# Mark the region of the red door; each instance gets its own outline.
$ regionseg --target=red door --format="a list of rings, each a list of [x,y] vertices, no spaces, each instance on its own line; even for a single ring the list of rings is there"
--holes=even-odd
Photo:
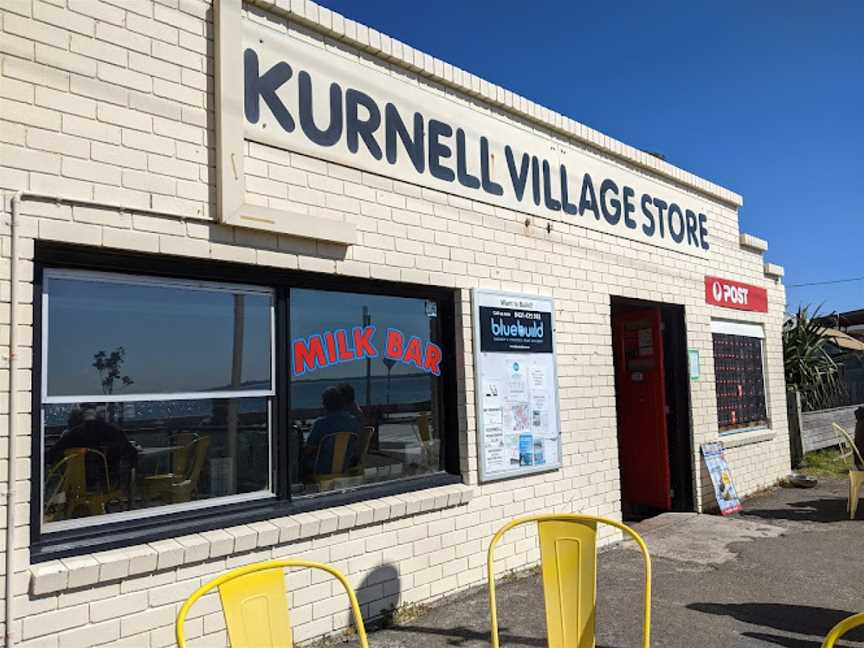
[[[660,308],[646,308],[618,314],[615,319],[614,341],[617,364],[616,376],[620,451],[623,499],[629,503],[667,509],[671,509],[671,492],[666,413],[665,379]]]

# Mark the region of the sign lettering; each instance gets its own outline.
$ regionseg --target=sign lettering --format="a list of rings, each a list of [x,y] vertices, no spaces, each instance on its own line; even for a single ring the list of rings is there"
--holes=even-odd
[[[768,312],[767,289],[743,283],[711,276],[705,276],[706,303],[727,308],[759,312]]]
[[[417,84],[394,72],[311,46],[295,38],[246,23],[243,55],[245,139],[302,153],[520,211],[699,256],[706,256],[711,248],[708,209],[670,184],[649,180],[645,174],[559,139]]]

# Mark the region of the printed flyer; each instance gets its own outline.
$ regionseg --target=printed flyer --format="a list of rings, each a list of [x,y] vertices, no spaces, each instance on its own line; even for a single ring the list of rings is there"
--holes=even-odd
[[[475,348],[476,377],[478,381],[477,406],[481,461],[481,479],[488,481],[523,474],[557,469],[560,465],[560,429],[557,394],[557,377],[554,350],[554,305],[551,299],[481,290],[474,290],[475,339],[480,341]]]
[[[702,444],[701,448],[704,460],[714,486],[716,499],[722,515],[728,515],[741,511],[742,507],[734,487],[731,476],[731,472],[723,454],[723,448],[721,444],[716,442]]]

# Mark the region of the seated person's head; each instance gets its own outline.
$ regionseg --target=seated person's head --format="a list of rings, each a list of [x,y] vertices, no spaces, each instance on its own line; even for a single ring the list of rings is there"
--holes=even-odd
[[[341,395],[344,406],[347,408],[351,407],[355,402],[355,391],[352,385],[348,383],[341,383],[336,387]]]
[[[343,398],[339,390],[335,387],[327,387],[322,394],[322,404],[326,414],[334,413],[343,410],[344,406]]]
[[[72,408],[68,416],[67,426],[70,430],[79,426],[85,421],[84,411],[81,407],[75,406],[77,407]]]

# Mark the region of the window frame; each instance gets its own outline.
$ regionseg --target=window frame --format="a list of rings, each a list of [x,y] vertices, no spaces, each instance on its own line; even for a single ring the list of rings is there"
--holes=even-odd
[[[765,347],[765,333],[764,326],[759,323],[717,319],[712,319],[711,326],[712,354],[713,355],[714,335],[722,335],[759,339],[762,376],[762,387],[765,410],[765,419],[761,421],[750,422],[743,424],[739,427],[721,427],[719,423],[719,410],[717,415],[718,433],[720,437],[728,437],[744,433],[757,432],[771,429],[771,404],[769,396],[768,374]],[[718,396],[717,371],[716,356],[714,362],[714,378],[715,404]]]
[[[458,290],[453,288],[393,282],[202,259],[134,252],[116,252],[85,246],[39,241],[35,243],[33,310],[33,354],[33,383],[31,395],[32,477],[40,487],[31,489],[30,509],[31,561],[37,562],[98,551],[332,507],[444,485],[462,482],[460,461],[457,386],[460,365],[456,347],[458,332],[455,319]],[[42,458],[42,367],[46,357],[43,348],[46,318],[42,312],[45,277],[59,271],[143,275],[154,281],[225,283],[271,290],[274,297],[272,321],[273,333],[271,360],[274,368],[271,403],[271,495],[237,502],[222,499],[212,505],[175,511],[155,506],[152,514],[67,529],[45,531],[42,519],[43,465],[36,458]],[[289,334],[290,308],[288,297],[291,287],[423,298],[436,301],[444,356],[441,383],[441,472],[420,476],[373,483],[348,490],[327,492],[292,499],[290,494],[289,455],[297,452],[292,434],[284,434],[289,424],[290,400]]]

